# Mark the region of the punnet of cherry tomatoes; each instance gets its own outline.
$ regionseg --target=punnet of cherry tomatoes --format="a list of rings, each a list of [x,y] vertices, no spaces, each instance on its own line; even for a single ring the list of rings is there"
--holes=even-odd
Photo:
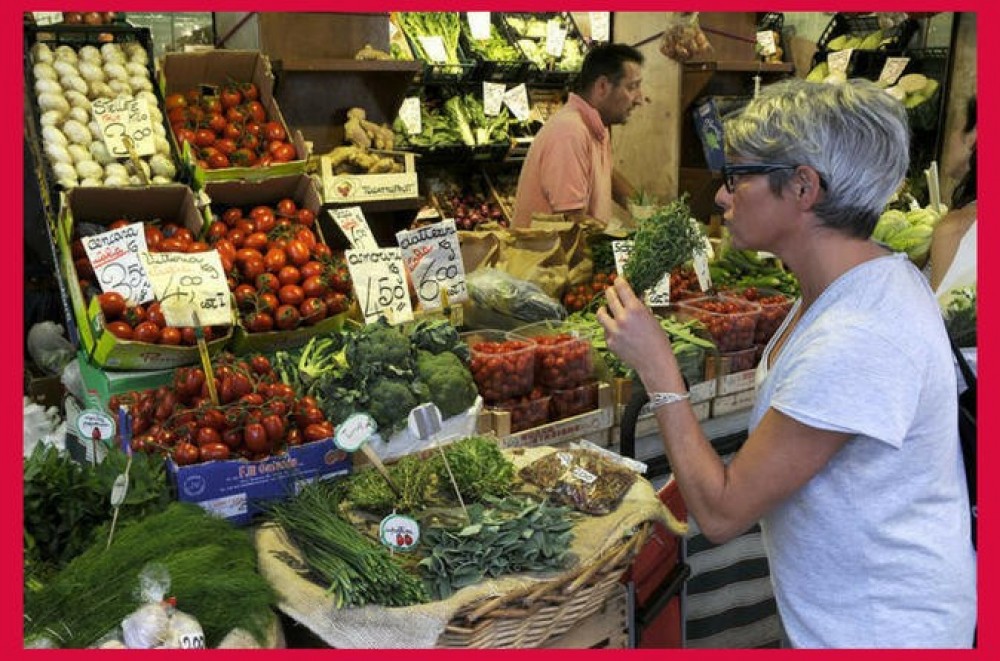
[[[777,290],[764,288],[749,287],[733,294],[752,302],[759,303],[761,310],[755,330],[754,342],[759,345],[766,344],[778,329],[791,309],[794,301],[791,297],[784,294]]]
[[[562,302],[567,311],[572,313],[586,309],[593,299],[614,283],[617,274],[613,272],[609,273],[598,272],[593,274],[590,282],[571,286],[562,296]]]
[[[199,166],[210,171],[234,167],[261,167],[297,160],[297,150],[289,138],[286,128],[280,118],[269,116],[256,84],[252,82],[230,82],[218,88],[218,94],[205,94],[198,88],[168,94],[164,100],[167,118],[178,145],[183,150],[183,143],[188,143]]]
[[[258,204],[247,207],[227,206],[214,209],[214,219],[206,231],[207,244],[218,251],[238,312],[241,325],[250,333],[292,330],[311,325],[349,310],[352,298],[352,283],[346,263],[341,255],[336,255],[316,232],[316,213],[287,196],[272,204]]]
[[[196,345],[195,331],[193,327],[168,327],[158,301],[142,304],[129,304],[122,294],[113,291],[101,292],[96,283],[94,270],[85,250],[81,237],[77,234],[71,243],[71,252],[80,287],[90,305],[90,299],[96,296],[102,313],[104,328],[121,340],[167,345]],[[119,218],[110,223],[104,230],[117,229],[136,222],[142,222],[147,246],[149,252],[203,252],[211,249],[207,243],[197,240],[191,230],[175,222]],[[225,336],[229,329],[225,326],[204,327],[204,335],[207,342]],[[74,229],[77,233],[83,223],[77,223]]]
[[[741,298],[719,294],[685,300],[677,304],[678,315],[684,318],[695,318],[702,322],[711,336],[719,351],[725,353],[747,349],[753,346],[757,321],[762,310],[758,303]]]
[[[175,368],[172,383],[158,388],[112,395],[107,406],[115,416],[124,405],[132,416],[132,451],[161,454],[181,466],[215,460],[244,459],[254,461],[280,454],[289,447],[333,437],[335,429],[313,397],[299,395],[292,386],[281,382],[267,357],[260,354],[238,358],[229,353],[223,353],[214,361],[213,368],[218,403],[213,405],[204,369],[196,366]]]

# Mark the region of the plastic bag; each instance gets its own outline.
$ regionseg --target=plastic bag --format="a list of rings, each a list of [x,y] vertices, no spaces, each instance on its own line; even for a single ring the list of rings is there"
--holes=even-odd
[[[520,477],[542,488],[554,501],[571,506],[580,511],[595,515],[603,515],[614,511],[636,480],[637,474],[632,470],[600,453],[583,449],[572,449],[553,452],[521,469]]]
[[[61,451],[65,450],[65,442],[66,424],[62,419],[56,406],[45,408],[24,396],[23,425],[23,445],[24,457],[29,457],[39,442],[55,447]]]
[[[698,18],[698,12],[681,12],[672,14],[661,40],[659,49],[662,54],[678,62],[685,62],[693,58],[707,54],[712,51],[712,47],[706,36],[702,30]]]
[[[195,618],[176,609],[175,600],[164,598],[170,589],[170,579],[169,572],[164,565],[157,563],[149,563],[141,572],[139,578],[139,600],[144,604],[123,620],[121,626],[122,640],[127,648],[136,649],[166,648],[173,649],[197,649],[205,647],[205,640],[202,628]],[[107,641],[100,646],[107,646]]]
[[[534,283],[516,278],[506,272],[491,268],[486,268],[467,275],[467,286],[471,302],[478,307],[514,317],[524,321],[539,321],[547,319],[564,319],[567,314],[566,309]]]
[[[29,331],[27,339],[27,349],[34,363],[49,374],[59,375],[67,364],[73,360],[75,352],[73,346],[64,336],[65,330],[63,326],[52,321],[43,321],[33,325]]]

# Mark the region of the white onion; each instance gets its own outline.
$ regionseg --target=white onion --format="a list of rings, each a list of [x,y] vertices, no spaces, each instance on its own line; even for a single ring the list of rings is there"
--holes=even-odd
[[[64,134],[62,130],[54,126],[43,126],[42,133],[43,142],[47,145],[51,144],[66,147],[70,142],[66,134]]]
[[[67,145],[67,149],[72,159],[75,166],[82,162],[87,161],[93,161],[90,150],[86,147],[75,143]]]
[[[92,136],[86,125],[75,120],[69,119],[63,125],[62,129],[66,136],[71,142],[87,146],[93,141]]]
[[[43,127],[48,126],[56,126],[60,125],[66,116],[66,113],[58,110],[49,110],[42,113],[40,117],[40,123]]]
[[[89,44],[81,47],[78,53],[79,59],[91,62],[96,60],[99,67],[102,60],[101,52],[94,46]]]
[[[53,171],[58,180],[71,180],[76,181],[78,178],[76,169],[72,164],[64,162],[56,162],[52,164]]]
[[[43,112],[51,110],[57,110],[66,113],[70,110],[70,105],[66,98],[63,94],[43,93],[38,96],[39,109]]]
[[[89,111],[91,107],[90,102],[85,93],[81,93],[76,90],[66,90],[64,97],[71,107],[80,107]]]
[[[70,109],[68,116],[68,119],[73,119],[85,125],[90,122],[90,112],[86,109],[80,106],[75,106]]]
[[[112,164],[118,164],[111,155],[103,141],[97,140],[93,140],[89,146],[88,150],[93,160],[94,160],[106,168]]]
[[[55,69],[50,62],[41,62],[34,65],[33,72],[36,79],[41,79],[58,80],[59,76],[58,72]]]
[[[36,78],[34,88],[37,96],[44,93],[62,94],[62,85],[56,80],[48,78]]]
[[[144,76],[133,76],[128,79],[129,85],[132,87],[133,91],[140,91],[142,90],[151,91],[153,88],[152,84],[148,77]]]
[[[105,178],[118,177],[126,181],[130,175],[126,167],[117,161],[116,161],[111,163],[105,164],[104,168]]]
[[[104,72],[109,79],[115,79],[124,81],[128,80],[128,73],[124,66],[118,63],[112,62],[110,63],[106,63],[103,68]]]
[[[99,60],[97,63],[85,61],[82,61],[79,68],[80,76],[90,83],[99,82],[97,81],[103,82],[106,77]]]
[[[79,179],[94,178],[98,179],[103,178],[104,168],[93,160],[86,160],[75,165],[75,166]]]
[[[63,59],[56,59],[52,66],[60,78],[78,75],[78,69],[75,59],[74,61],[70,61]]]
[[[56,60],[62,59],[66,61],[75,62],[79,59],[75,49],[67,45],[60,45],[55,49],[54,54]]]
[[[53,62],[54,58],[53,52],[49,46],[43,42],[37,42],[32,46],[31,51],[33,62],[48,63]]]
[[[67,92],[71,90],[78,92],[81,94],[86,95],[88,91],[88,84],[78,73],[71,76],[64,76],[60,78],[60,83]]]
[[[44,146],[44,151],[50,162],[55,163],[64,163],[72,167],[72,158],[67,150],[65,146],[55,143],[46,143]]]

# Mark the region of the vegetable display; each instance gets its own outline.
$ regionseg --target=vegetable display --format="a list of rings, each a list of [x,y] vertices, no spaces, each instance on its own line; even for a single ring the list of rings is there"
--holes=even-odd
[[[798,298],[800,291],[798,282],[793,274],[785,270],[772,259],[760,257],[755,251],[730,249],[724,251],[708,265],[713,285],[719,288],[740,290],[752,287],[763,289],[774,289],[793,298]]]
[[[177,174],[159,101],[154,91],[147,49],[138,42],[83,45],[78,48],[65,44],[53,48],[43,42],[36,42],[30,48],[35,92],[41,128],[42,148],[57,184],[66,189],[78,186],[121,186],[170,183]],[[137,164],[128,159],[121,162],[106,148],[101,128],[93,114],[92,102],[98,99],[113,99],[122,96],[143,100],[148,111],[155,153],[138,158]]]
[[[933,229],[943,213],[935,211],[930,207],[922,208],[918,207],[905,212],[895,209],[888,209],[881,214],[872,235],[872,240],[882,243],[897,252],[905,252],[910,259],[919,266],[925,262],[929,254]]]
[[[469,147],[509,142],[511,135],[521,124],[504,105],[496,116],[486,116],[480,94],[468,93],[463,95],[454,94],[439,105],[425,100],[421,101],[421,133],[413,135],[408,133],[401,119],[397,118],[393,125],[397,145],[429,149],[449,145],[463,145]]]
[[[578,34],[566,16],[561,14],[551,18],[526,14],[505,14],[504,19],[508,28],[515,34],[517,45],[525,55],[530,60],[540,69],[544,71],[577,72],[581,68],[586,49]],[[557,56],[550,54],[546,47],[549,20],[555,20],[566,33],[561,54]]]
[[[753,347],[756,324],[760,314],[760,306],[747,300],[719,295],[687,300],[678,304],[681,314],[698,319],[707,329],[721,353],[744,350]]]
[[[460,21],[458,12],[401,12],[398,16],[401,27],[409,38],[418,58],[426,62],[436,62],[427,52],[420,37],[440,37],[443,43],[446,58],[445,65],[460,65],[462,61],[459,54],[459,42],[461,31]],[[444,69],[448,72],[460,71],[460,67],[455,66]]]
[[[464,39],[472,53],[487,61],[496,62],[514,62],[525,59],[523,55],[517,47],[509,42],[500,31],[496,24],[491,22],[489,28],[489,39],[478,39],[473,37],[468,21],[462,21],[461,26]]]

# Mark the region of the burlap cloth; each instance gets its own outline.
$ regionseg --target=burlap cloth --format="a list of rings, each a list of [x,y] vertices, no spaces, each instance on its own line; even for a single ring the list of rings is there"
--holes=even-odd
[[[602,516],[586,516],[576,526],[570,551],[578,561],[561,573],[524,573],[486,580],[460,590],[447,599],[409,607],[391,608],[372,606],[357,608],[336,608],[323,587],[307,579],[280,557],[282,552],[301,558],[300,554],[276,525],[264,525],[254,531],[260,571],[279,594],[279,608],[290,617],[306,627],[333,648],[433,648],[447,625],[460,610],[485,598],[505,595],[539,582],[561,580],[581,563],[588,564],[629,536],[643,522],[661,522],[674,534],[685,535],[688,526],[675,518],[659,499],[653,486],[646,479],[640,479],[630,488],[616,512]],[[526,448],[519,454],[508,453],[515,466],[521,467],[555,450],[551,447]]]

